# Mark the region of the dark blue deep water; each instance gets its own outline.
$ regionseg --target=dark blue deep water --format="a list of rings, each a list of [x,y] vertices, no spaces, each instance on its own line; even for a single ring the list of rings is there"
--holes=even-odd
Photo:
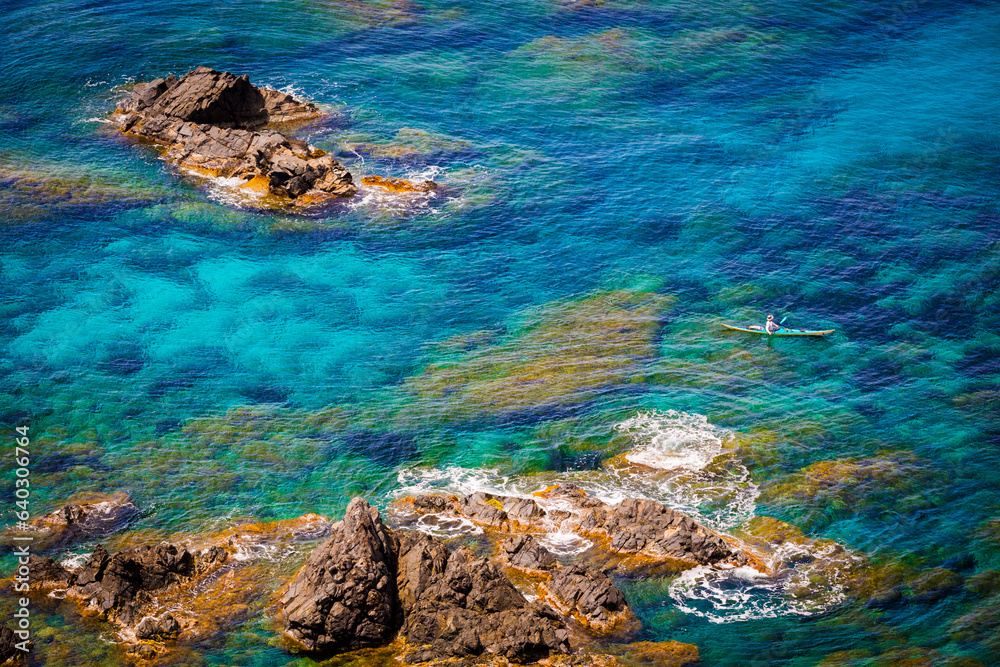
[[[335,518],[356,494],[384,507],[407,489],[502,489],[526,494],[554,481],[576,481],[608,499],[645,494],[692,513],[720,530],[738,533],[755,517],[773,517],[903,573],[902,598],[882,606],[842,589],[835,575],[815,575],[813,596],[803,604],[789,584],[701,572],[681,580],[620,581],[644,625],[640,638],[696,643],[704,665],[1000,665],[1000,499],[1000,7],[991,2],[544,0],[531,2],[271,0],[212,4],[187,0],[29,3],[6,0],[0,13],[0,258],[0,418],[7,433],[27,424],[39,454],[32,472],[34,510],[49,511],[81,491],[129,492],[143,511],[137,530],[199,532],[245,517],[274,521],[314,511]],[[131,84],[202,65],[225,69],[315,102],[331,115],[299,132],[355,173],[433,179],[447,188],[438,196],[388,195],[367,187],[346,204],[304,215],[262,212],[233,199],[228,187],[175,174],[154,151],[120,139],[105,120]],[[267,618],[257,618],[192,651],[191,664],[312,664],[281,651]],[[118,664],[95,626],[51,616],[35,645],[38,664]],[[761,322],[769,311],[792,326],[837,330],[825,339],[765,339],[723,330],[721,322]],[[945,567],[965,583],[942,594],[921,594],[920,579]],[[3,510],[11,523],[15,477],[4,453]],[[624,473],[606,461],[622,454],[652,467]],[[637,308],[643,314],[637,341],[625,333]]]

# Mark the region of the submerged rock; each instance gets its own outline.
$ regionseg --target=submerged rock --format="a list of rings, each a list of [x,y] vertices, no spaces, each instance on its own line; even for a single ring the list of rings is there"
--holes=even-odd
[[[84,502],[68,504],[53,512],[28,522],[32,537],[32,547],[35,551],[65,547],[84,539],[101,537],[124,528],[139,516],[139,511],[128,495],[120,493],[93,496]]]
[[[412,183],[402,179],[392,178],[388,178],[376,175],[364,176],[361,180],[364,185],[379,187],[394,192],[429,192],[434,190],[438,187],[436,183],[432,181],[425,181],[418,183]]]
[[[168,162],[204,176],[237,178],[248,195],[269,195],[272,203],[307,206],[334,198],[352,196],[357,189],[349,172],[330,156],[302,141],[290,138],[274,130],[258,129],[269,123],[307,120],[322,115],[314,104],[299,101],[284,93],[254,86],[245,77],[200,66],[181,78],[173,76],[138,85],[130,97],[120,103],[113,117],[122,132],[164,146]]]
[[[429,365],[421,373],[406,380],[402,388],[414,397],[399,417],[408,421],[433,419],[451,422],[490,418],[511,418],[581,404],[616,386],[629,386],[643,381],[647,362],[657,356],[656,338],[662,318],[674,301],[672,297],[652,292],[632,290],[617,290],[596,293],[581,299],[545,304],[528,319],[529,323],[513,329],[494,344],[477,347],[455,357]]]

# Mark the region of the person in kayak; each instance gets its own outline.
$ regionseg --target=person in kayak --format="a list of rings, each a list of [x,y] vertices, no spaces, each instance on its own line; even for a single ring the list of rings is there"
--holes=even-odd
[[[776,332],[781,328],[779,324],[774,321],[774,317],[771,313],[767,316],[766,323],[764,329],[769,335]]]

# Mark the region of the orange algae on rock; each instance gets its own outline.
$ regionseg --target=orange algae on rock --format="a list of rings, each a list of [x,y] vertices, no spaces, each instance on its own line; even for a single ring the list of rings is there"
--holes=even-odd
[[[432,181],[424,181],[416,184],[402,179],[384,177],[377,175],[363,176],[361,180],[364,185],[379,187],[394,192],[429,192],[437,189],[437,184]]]
[[[646,641],[629,644],[623,647],[620,656],[625,667],[638,667],[646,665],[654,665],[658,667],[681,667],[698,664],[700,657],[697,646],[672,640],[660,642],[652,642]]]

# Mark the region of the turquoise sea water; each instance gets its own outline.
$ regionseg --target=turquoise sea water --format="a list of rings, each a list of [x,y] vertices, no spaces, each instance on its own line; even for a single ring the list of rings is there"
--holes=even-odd
[[[27,423],[40,453],[32,473],[35,509],[51,510],[79,491],[128,491],[144,511],[138,527],[195,533],[244,517],[271,521],[313,511],[336,517],[356,494],[384,506],[405,488],[532,490],[555,479],[581,480],[609,498],[642,492],[733,531],[755,516],[771,516],[872,559],[904,564],[913,578],[942,565],[969,580],[1000,565],[1000,113],[1000,9],[988,2],[510,2],[498,7],[471,2],[128,2],[5,3],[0,25],[6,37],[0,63],[0,269],[4,296],[0,321],[0,408],[5,429]],[[130,84],[205,64],[311,99],[332,114],[299,134],[338,157],[355,173],[434,179],[447,189],[436,197],[387,196],[365,188],[354,201],[307,215],[267,214],[234,204],[223,187],[180,178],[151,151],[122,141],[103,121]],[[816,664],[836,652],[858,651],[847,664],[883,664],[920,655],[930,664],[997,663],[1000,602],[966,592],[875,608],[835,595],[801,615],[785,593],[742,581],[705,584],[633,579],[620,582],[643,622],[642,639],[697,643],[705,665]],[[698,478],[708,459],[741,442],[712,483],[614,478],[598,468],[617,453],[651,450]],[[205,664],[288,663],[261,621],[198,649]],[[793,326],[837,329],[828,339],[766,340],[723,331],[720,322],[760,322],[769,311]],[[642,344],[624,343],[618,325],[593,325],[641,309]],[[13,505],[13,474],[5,474],[0,489]],[[726,604],[708,591],[717,584],[733,596]],[[962,618],[986,618],[967,633]]]

